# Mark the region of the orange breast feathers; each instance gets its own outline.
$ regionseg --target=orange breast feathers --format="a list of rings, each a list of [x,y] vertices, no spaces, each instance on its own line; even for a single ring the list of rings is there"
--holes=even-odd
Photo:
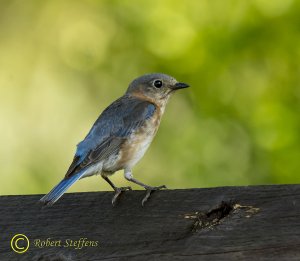
[[[151,143],[159,127],[162,114],[160,109],[158,107],[153,116],[149,119],[140,127],[130,135],[126,141],[123,144],[120,150],[120,159],[117,164],[119,169],[131,168],[141,159],[147,150]]]

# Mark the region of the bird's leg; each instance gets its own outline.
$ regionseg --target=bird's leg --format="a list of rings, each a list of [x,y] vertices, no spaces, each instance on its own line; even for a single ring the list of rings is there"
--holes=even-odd
[[[142,205],[143,207],[145,203],[149,198],[152,192],[162,189],[167,188],[165,185],[157,186],[155,187],[147,185],[141,182],[134,178],[133,177],[131,170],[125,170],[124,173],[125,178],[130,181],[143,187],[146,189],[146,194],[142,201]]]
[[[101,175],[104,180],[108,182],[113,189],[114,189],[115,193],[114,197],[112,199],[112,204],[114,207],[118,198],[122,192],[128,190],[132,190],[130,186],[124,187],[116,187],[113,183],[107,176]]]

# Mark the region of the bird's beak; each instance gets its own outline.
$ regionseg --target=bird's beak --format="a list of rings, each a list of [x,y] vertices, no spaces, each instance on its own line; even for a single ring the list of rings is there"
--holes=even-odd
[[[170,88],[173,90],[176,90],[185,88],[189,87],[189,85],[185,83],[178,82]]]

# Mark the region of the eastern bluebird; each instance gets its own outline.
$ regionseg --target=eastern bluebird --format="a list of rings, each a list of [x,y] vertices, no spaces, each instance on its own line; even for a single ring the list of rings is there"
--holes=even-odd
[[[108,182],[115,192],[112,203],[114,205],[119,195],[124,191],[131,190],[131,187],[116,187],[108,177],[115,172],[123,169],[125,178],[145,188],[147,192],[142,201],[143,206],[153,191],[167,187],[165,185],[154,187],[144,184],[133,177],[132,170],[135,164],[141,159],[151,143],[157,131],[167,103],[169,98],[176,90],[189,87],[189,85],[184,83],[179,82],[174,78],[165,74],[156,73],[154,74],[146,74],[132,81],[124,95],[115,101],[103,111],[92,127],[85,139],[78,144],[76,153],[70,166],[65,176],[60,183],[53,188],[48,194],[42,197],[40,201],[47,205],[52,205],[64,194],[67,189],[79,179],[97,174],[100,174],[102,178]]]

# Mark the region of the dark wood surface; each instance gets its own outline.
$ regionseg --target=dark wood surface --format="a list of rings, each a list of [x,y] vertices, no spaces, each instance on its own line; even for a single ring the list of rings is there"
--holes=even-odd
[[[300,260],[300,185],[276,185],[271,186],[227,187],[201,189],[166,190],[155,192],[145,206],[141,207],[141,201],[144,195],[145,191],[130,191],[123,194],[115,208],[111,204],[112,192],[73,193],[64,195],[54,206],[48,207],[41,206],[38,201],[41,195],[12,196],[0,196],[0,260]],[[24,254],[19,254],[12,251],[10,244],[11,238],[16,234],[24,234],[29,238],[30,244],[29,249]],[[76,241],[83,237],[88,241],[93,241],[98,246],[90,246],[79,249],[72,247],[64,247],[66,240]],[[61,246],[56,246],[40,248],[35,245],[36,240],[46,240],[48,237],[52,241],[61,241]],[[17,243],[20,248],[25,241],[21,240]]]

